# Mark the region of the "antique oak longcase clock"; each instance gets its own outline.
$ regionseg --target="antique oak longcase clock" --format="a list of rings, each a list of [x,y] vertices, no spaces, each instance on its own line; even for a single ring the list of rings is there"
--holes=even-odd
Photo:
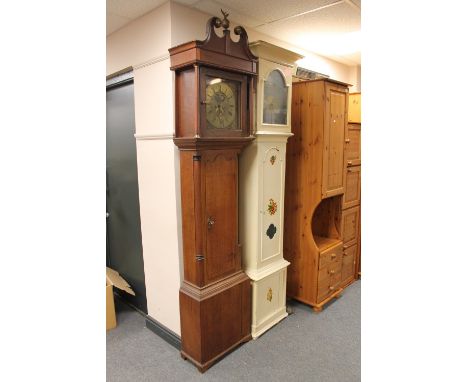
[[[250,48],[259,59],[259,71],[256,95],[256,119],[253,130],[255,141],[242,152],[240,160],[240,238],[243,245],[243,263],[245,271],[252,281],[253,294],[252,305],[252,337],[256,338],[287,316],[286,307],[286,278],[289,262],[283,259],[283,236],[286,142],[291,135],[291,110],[292,78],[295,62],[303,56],[263,41],[257,41],[250,44]]]
[[[171,60],[171,70],[175,71],[176,134],[174,141],[180,151],[180,163],[184,272],[184,279],[179,293],[181,322],[182,357],[191,360],[202,373],[219,358],[241,343],[251,339],[251,282],[241,268],[241,252],[238,237],[238,156],[241,150],[253,140],[251,135],[254,80],[257,74],[257,58],[250,52],[246,31],[238,25],[233,32],[240,37],[238,43],[231,40],[228,20],[225,14],[224,20],[214,17],[207,22],[207,35],[204,41],[193,41],[169,49]],[[218,37],[214,29],[223,27],[223,37]]]

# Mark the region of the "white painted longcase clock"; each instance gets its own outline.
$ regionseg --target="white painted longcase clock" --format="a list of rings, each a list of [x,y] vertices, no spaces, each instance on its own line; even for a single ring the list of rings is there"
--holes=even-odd
[[[243,265],[244,270],[251,280],[253,293],[252,304],[252,337],[256,338],[287,316],[286,307],[286,278],[288,262],[283,259],[283,237],[286,142],[291,135],[291,97],[294,62],[303,57],[295,53],[263,41],[250,43],[250,49],[259,59],[259,71],[256,95],[255,127],[254,134],[256,138],[242,153],[240,159],[240,188],[239,232],[242,245]]]

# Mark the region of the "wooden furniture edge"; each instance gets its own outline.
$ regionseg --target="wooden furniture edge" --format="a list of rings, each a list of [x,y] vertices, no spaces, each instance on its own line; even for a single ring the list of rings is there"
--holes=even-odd
[[[218,360],[223,357],[243,343],[250,341],[252,338],[251,332],[250,334],[246,336],[221,353],[204,363],[200,363],[193,358],[182,350],[180,351],[181,356],[184,360],[188,360],[194,364],[202,374],[213,365]]]

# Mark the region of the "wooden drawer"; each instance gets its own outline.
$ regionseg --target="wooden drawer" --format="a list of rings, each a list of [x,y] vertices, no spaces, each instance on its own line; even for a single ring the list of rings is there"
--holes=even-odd
[[[345,136],[345,148],[344,150],[345,166],[350,165],[350,166],[361,165],[361,124],[352,124],[348,123],[347,126]]]
[[[319,269],[322,269],[328,266],[333,262],[337,262],[341,263],[342,259],[343,249],[343,245],[341,242],[337,245],[329,248],[319,253]]]
[[[319,271],[318,280],[317,297],[317,301],[320,302],[324,299],[329,295],[336,291],[340,286],[342,278],[342,260],[338,261],[334,261],[324,268]]]
[[[341,231],[343,240],[343,244],[348,247],[352,245],[357,243],[358,234],[359,226],[359,207],[353,207],[342,211],[342,220]]]
[[[345,182],[345,192],[343,198],[343,209],[351,208],[360,204],[360,194],[361,172],[361,166],[355,166],[353,167],[349,167],[346,169]]]
[[[344,248],[343,252],[342,271],[342,285],[345,285],[352,281],[355,277],[355,267],[357,251],[357,244]]]

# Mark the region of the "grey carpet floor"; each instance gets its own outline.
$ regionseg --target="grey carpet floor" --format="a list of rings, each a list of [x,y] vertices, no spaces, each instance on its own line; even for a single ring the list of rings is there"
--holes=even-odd
[[[107,382],[174,381],[280,381],[355,382],[360,381],[360,324],[361,314],[360,281],[357,281],[345,290],[341,298],[330,302],[320,314],[313,313],[310,307],[293,301],[288,302],[295,312],[259,338],[246,343],[229,354],[202,375],[194,366],[181,358],[177,350],[146,328],[144,317],[135,311],[121,303],[117,303],[118,327],[107,333]]]

